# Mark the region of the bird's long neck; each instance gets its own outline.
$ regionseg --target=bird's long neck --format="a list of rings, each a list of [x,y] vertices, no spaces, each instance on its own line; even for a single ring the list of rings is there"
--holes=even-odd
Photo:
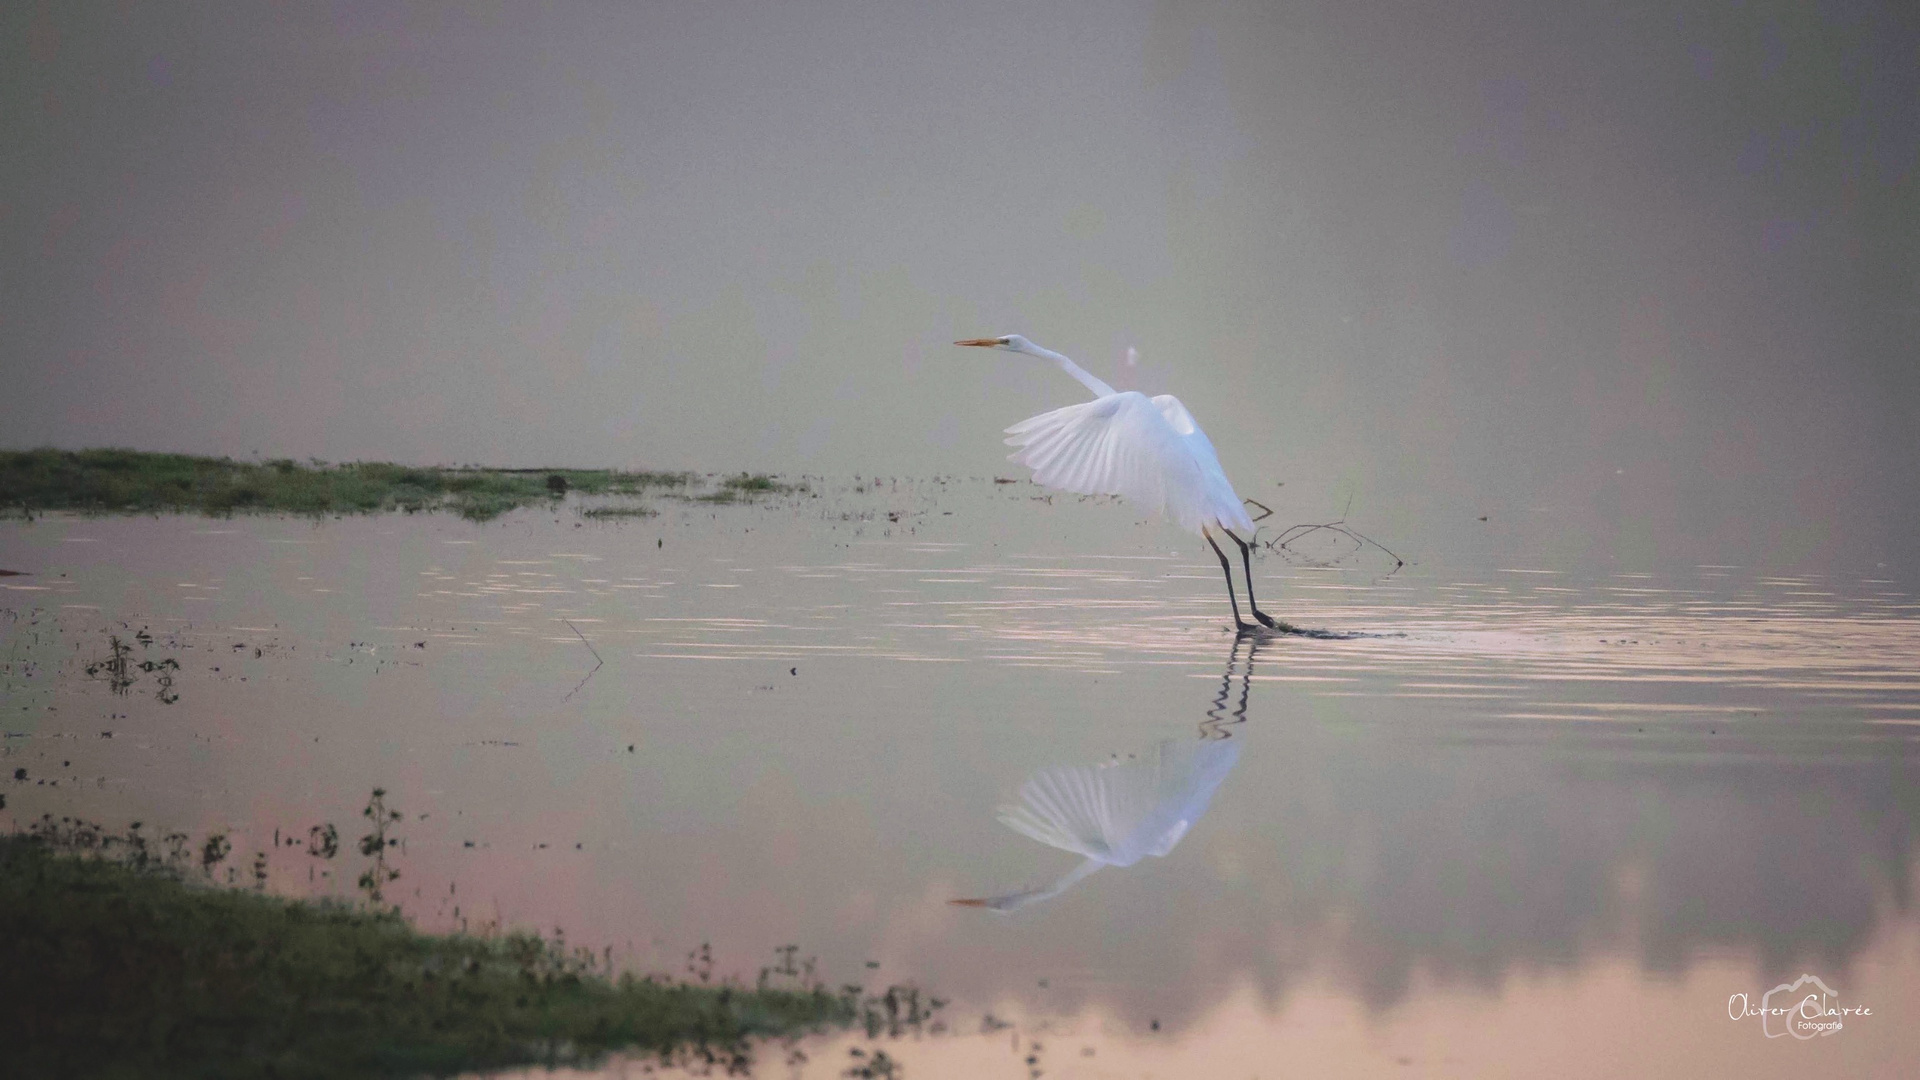
[[[1036,345],[1031,345],[1029,350],[1033,354],[1052,361],[1065,372],[1082,383],[1098,397],[1112,396],[1116,393],[1113,387],[1084,370],[1066,356]]]
[[[1088,858],[1049,886],[974,902],[972,906],[984,906],[1003,913],[1056,897],[1091,874],[1101,869],[1107,864],[1097,859]]]

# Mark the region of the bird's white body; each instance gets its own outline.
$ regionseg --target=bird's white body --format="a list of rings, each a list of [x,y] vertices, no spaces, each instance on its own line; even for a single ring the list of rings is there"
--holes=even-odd
[[[1075,493],[1116,495],[1197,534],[1205,525],[1253,531],[1253,523],[1224,473],[1211,442],[1179,400],[1170,394],[1149,398],[1135,391],[1116,392],[1032,417],[1006,429],[1008,444],[1019,448],[1009,459],[1032,468],[1035,483]]]

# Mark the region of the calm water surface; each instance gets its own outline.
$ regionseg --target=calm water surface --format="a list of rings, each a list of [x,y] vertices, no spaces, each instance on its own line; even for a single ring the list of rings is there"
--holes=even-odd
[[[939,1034],[813,1041],[801,1076],[836,1076],[877,1045],[918,1077],[1404,1075],[1900,1075],[1919,1054],[1920,929],[1913,903],[1920,808],[1920,607],[1910,582],[1884,574],[1776,577],[1748,567],[1691,566],[1640,575],[1591,566],[1506,566],[1421,551],[1409,567],[1332,544],[1255,564],[1264,607],[1295,622],[1355,637],[1235,641],[1205,547],[1102,500],[1040,499],[1028,484],[823,482],[808,496],[743,508],[664,503],[655,519],[584,523],[570,507],[479,526],[443,517],[349,519],[50,518],[0,523],[0,581],[0,827],[57,815],[230,837],[240,881],[263,852],[269,888],[291,894],[353,895],[361,808],[376,785],[402,813],[391,898],[429,928],[494,923],[559,929],[639,970],[683,972],[688,951],[710,941],[715,973],[752,976],[793,943],[831,985],[915,983],[949,999]],[[1083,862],[995,820],[1042,770],[1142,839],[1130,859],[1003,913],[947,903],[1043,889]],[[1727,1007],[1807,973],[1871,1014],[1824,1038],[1771,1038]],[[333,860],[308,853],[312,828],[332,823],[343,839]],[[131,646],[128,686],[104,676],[114,636]]]

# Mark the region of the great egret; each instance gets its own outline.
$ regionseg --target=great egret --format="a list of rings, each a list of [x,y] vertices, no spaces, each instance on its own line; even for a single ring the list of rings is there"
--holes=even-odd
[[[1129,867],[1147,855],[1166,856],[1207,809],[1212,796],[1238,760],[1243,739],[1163,740],[1141,756],[1094,766],[1064,766],[1039,770],[1026,781],[1020,792],[1022,804],[1000,807],[999,819],[1010,828],[1047,845],[1081,855],[1085,860],[1051,885],[996,897],[954,900],[949,903],[1004,912],[1052,898],[1105,866]]]
[[[1241,550],[1251,613],[1265,628],[1283,627],[1258,609],[1253,592],[1249,544],[1232,531],[1235,527],[1252,533],[1254,525],[1222,469],[1212,444],[1181,402],[1172,395],[1146,396],[1136,391],[1118,392],[1064,356],[1017,335],[956,341],[955,345],[992,348],[1034,356],[1051,361],[1095,393],[1094,400],[1040,414],[1007,428],[1007,444],[1019,448],[1009,459],[1032,468],[1035,483],[1075,493],[1118,495],[1201,535],[1215,551],[1224,573],[1237,631],[1256,629],[1241,619],[1231,577],[1230,562],[1211,534],[1214,528],[1227,535]]]

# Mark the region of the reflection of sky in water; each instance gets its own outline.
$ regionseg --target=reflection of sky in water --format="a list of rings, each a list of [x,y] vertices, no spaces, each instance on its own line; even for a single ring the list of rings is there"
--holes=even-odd
[[[1579,1009],[1611,1009],[1675,1044],[1675,1064],[1704,1045],[1728,1055],[1724,996],[1806,970],[1891,1007],[1914,989],[1912,724],[1920,718],[1920,609],[1903,583],[1692,566],[1655,576],[1489,565],[1453,571],[1260,564],[1263,599],[1288,620],[1371,636],[1234,647],[1216,569],[1190,542],[1095,504],[1033,502],[1027,487],[955,484],[825,495],[761,509],[673,508],[648,521],[574,528],[571,511],[477,526],[442,518],[345,520],[52,519],[0,530],[0,566],[35,573],[3,581],[4,763],[5,820],[66,813],[196,831],[228,827],[243,858],[327,820],[349,830],[373,785],[406,813],[399,899],[426,924],[497,919],[565,930],[657,971],[709,938],[722,968],[751,973],[787,941],[821,955],[829,981],[913,978],[964,1005],[1070,1028],[1147,1071],[1178,1040],[1287,1045],[1337,1067],[1399,1039],[1481,1058],[1475,1023],[1567,1029]],[[946,904],[981,889],[1051,880],[1058,863],[992,818],[1038,768],[1122,757],[1239,717],[1237,761],[1174,847],[1003,918]],[[81,668],[142,626],[180,667],[175,705],[158,703],[150,675],[119,697]],[[275,849],[272,880],[285,891],[349,892],[358,866],[318,864],[299,847]],[[1881,1030],[1844,1033],[1853,1054],[1909,1053],[1896,1009]],[[931,1061],[917,1075],[969,1075]],[[1738,1058],[1763,1072],[1785,1059]]]

